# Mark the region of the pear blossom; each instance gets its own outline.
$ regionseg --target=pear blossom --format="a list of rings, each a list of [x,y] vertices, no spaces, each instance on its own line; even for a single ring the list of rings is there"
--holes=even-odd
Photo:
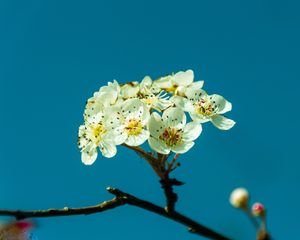
[[[105,124],[105,117],[104,112],[101,111],[96,114],[87,118],[84,124],[79,127],[78,140],[78,145],[81,150],[81,154],[82,162],[87,165],[90,165],[94,163],[98,155],[97,149],[99,149],[104,157],[110,158],[114,156],[117,152],[114,139],[113,133],[109,131],[108,127]]]
[[[203,87],[204,81],[198,81],[194,82],[194,73],[191,69],[186,71],[180,71],[175,74],[169,75],[161,78],[155,81],[153,84],[156,88],[160,88],[165,90],[165,91],[173,93],[176,95],[184,96],[187,88],[195,89],[199,89]]]
[[[202,130],[201,125],[194,122],[186,123],[186,115],[182,110],[178,108],[170,107],[163,112],[162,117],[156,112],[152,112],[148,125],[148,127],[151,135],[148,140],[150,147],[157,152],[163,154],[169,154],[171,151],[177,153],[184,153],[188,151],[194,144],[194,140],[198,138]]]
[[[225,98],[220,95],[214,94],[209,96],[203,89],[199,89],[189,88],[185,93],[187,97],[176,96],[172,97],[172,101],[174,101],[175,105],[179,107],[188,112],[193,120],[200,123],[204,123],[210,121],[218,128],[222,130],[228,130],[235,125],[234,121],[225,117],[220,115],[232,110],[232,104],[225,99]]]
[[[106,121],[107,126],[113,131],[113,135],[117,144],[121,144],[124,143],[130,146],[137,146],[143,144],[148,138],[150,134],[147,128],[147,123],[150,116],[149,110],[147,106],[144,102],[137,98],[125,100],[122,104],[113,107],[109,109],[107,113],[108,117]]]
[[[86,106],[84,114],[85,119],[90,117],[98,113],[107,107],[112,105],[115,104],[118,99],[121,90],[119,85],[117,81],[115,79],[114,82],[108,82],[108,85],[106,86],[101,87],[99,91],[95,92],[93,95],[93,97],[89,98],[86,104]]]

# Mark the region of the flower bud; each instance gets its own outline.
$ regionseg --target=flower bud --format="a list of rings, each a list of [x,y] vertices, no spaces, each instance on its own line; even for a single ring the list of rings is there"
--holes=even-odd
[[[256,204],[255,202],[252,206],[252,213],[254,216],[258,216],[260,217],[265,215],[265,208],[263,204],[258,202]]]
[[[248,203],[249,195],[248,191],[244,188],[235,188],[237,189],[233,190],[230,196],[230,200],[229,200],[232,206],[236,208],[244,208],[246,207]]]

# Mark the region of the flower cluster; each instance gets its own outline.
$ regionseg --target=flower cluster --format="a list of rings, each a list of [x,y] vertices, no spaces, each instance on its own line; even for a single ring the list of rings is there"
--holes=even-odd
[[[202,89],[204,81],[194,81],[194,74],[192,70],[186,71],[182,71],[153,80],[148,75],[140,82],[131,82],[124,84],[119,84],[117,81],[109,82],[107,86],[101,87],[87,102],[84,114],[84,124],[79,127],[78,140],[78,144],[82,154],[82,162],[88,165],[93,164],[97,157],[99,149],[103,156],[109,158],[113,157],[117,151],[116,145],[138,146],[148,141],[150,147],[156,152],[161,154],[178,153],[185,153],[194,145],[194,141],[198,138],[202,130],[201,124],[210,121],[218,128],[222,130],[227,130],[234,126],[235,122],[221,115],[231,110],[231,103],[221,96],[216,94],[209,95]]]

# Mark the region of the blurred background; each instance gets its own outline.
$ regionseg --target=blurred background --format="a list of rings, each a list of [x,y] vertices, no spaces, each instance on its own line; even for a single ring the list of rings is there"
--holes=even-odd
[[[1,0],[0,5],[0,185],[1,192],[0,208],[17,209],[41,209],[93,205],[113,197],[104,190],[108,186],[113,186],[158,204],[164,204],[164,199],[157,178],[145,161],[120,146],[114,159],[98,158],[93,166],[82,165],[76,142],[78,127],[83,121],[83,110],[87,99],[104,84],[114,79],[123,82],[142,79],[145,74],[155,78],[179,70],[194,69],[196,80],[205,79],[205,89],[210,93],[220,93],[233,103],[233,111],[226,115],[238,122],[231,131],[220,131],[208,123],[193,149],[180,157],[181,167],[174,172],[175,176],[187,184],[177,188],[180,198],[177,210],[236,240],[253,240],[256,233],[247,218],[229,205],[228,196],[234,188],[242,186],[249,189],[252,201],[261,201],[266,205],[268,213],[268,226],[275,239],[296,239],[300,234],[299,225],[300,202],[299,183],[299,117],[298,100],[299,92],[300,15],[297,1],[260,0],[254,1],[155,1],[69,1],[65,0],[33,1]],[[35,233],[40,240],[121,239],[153,239],[194,240],[203,238],[190,234],[183,226],[137,208],[127,206],[95,215],[39,219]]]

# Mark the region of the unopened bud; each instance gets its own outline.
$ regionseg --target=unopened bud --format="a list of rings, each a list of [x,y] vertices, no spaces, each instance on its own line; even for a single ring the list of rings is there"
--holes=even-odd
[[[245,208],[247,206],[249,198],[249,194],[247,190],[244,188],[238,188],[234,190],[233,190],[230,196],[230,202],[233,207],[238,208]]]
[[[265,214],[265,208],[263,204],[258,202],[256,204],[255,202],[252,206],[252,214],[255,216],[264,216]]]

